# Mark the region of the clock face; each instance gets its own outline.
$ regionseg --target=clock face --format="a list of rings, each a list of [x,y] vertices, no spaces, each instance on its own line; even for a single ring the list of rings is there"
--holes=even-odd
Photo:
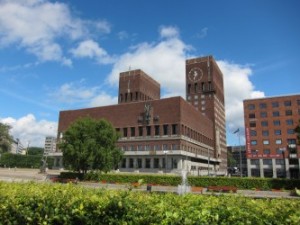
[[[203,74],[202,70],[200,68],[196,67],[194,68],[192,68],[189,73],[188,75],[189,79],[193,82],[197,82],[198,81],[202,78]]]

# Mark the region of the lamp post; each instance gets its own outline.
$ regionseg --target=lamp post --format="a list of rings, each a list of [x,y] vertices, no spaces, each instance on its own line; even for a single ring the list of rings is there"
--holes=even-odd
[[[210,162],[210,155],[209,148],[207,149],[208,155],[208,165],[207,163],[208,176],[210,176],[209,166]]]
[[[240,173],[240,177],[242,177],[242,170],[243,172],[242,167],[242,158],[241,149],[240,134],[240,130],[239,128],[232,134],[236,134],[236,132],[238,136],[239,148],[239,161]]]

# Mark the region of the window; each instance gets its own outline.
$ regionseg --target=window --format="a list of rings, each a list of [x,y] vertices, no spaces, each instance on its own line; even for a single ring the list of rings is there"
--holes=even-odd
[[[205,91],[205,83],[203,82],[202,81],[201,86],[202,91]]]
[[[172,135],[174,135],[178,134],[178,129],[176,128],[178,128],[177,124],[172,124]]]
[[[291,106],[291,101],[284,101],[284,106]]]
[[[277,135],[281,135],[281,130],[274,130],[274,134]]]
[[[296,139],[287,139],[287,141],[289,145],[292,144],[296,144]]]
[[[197,93],[198,91],[198,84],[196,82],[194,85],[194,92]]]
[[[274,126],[280,126],[280,120],[274,120],[273,123]]]
[[[140,158],[137,159],[137,164],[138,168],[142,168],[142,159]]]
[[[280,139],[276,139],[275,142],[277,144],[282,144],[282,140]]]
[[[168,135],[168,125],[163,125],[163,135]]]
[[[249,116],[250,119],[255,118],[255,113],[250,113]]]
[[[145,148],[146,151],[150,151],[151,150],[151,146],[150,145],[146,145]]]
[[[151,136],[151,126],[146,126],[146,132],[147,136]]]
[[[195,95],[194,98],[196,101],[198,99],[198,95]]]
[[[280,148],[276,149],[276,154],[284,154],[284,149]]]
[[[119,99],[120,97],[120,102],[124,101],[123,100],[123,95],[121,93],[120,95]]]
[[[268,121],[261,121],[261,126],[266,127],[264,126],[268,126]]]
[[[275,108],[279,107],[279,103],[277,102],[272,102],[272,107]]]
[[[250,122],[250,127],[256,127],[256,122]]]
[[[269,140],[263,140],[263,145],[269,145]]]
[[[249,104],[248,107],[249,110],[254,110],[255,109],[255,105],[253,104]]]
[[[261,118],[266,118],[267,116],[267,112],[261,112],[260,114]]]
[[[137,148],[138,151],[143,151],[143,146],[142,145],[138,145]]]
[[[155,145],[154,148],[154,150],[160,150],[160,145]]]
[[[259,106],[260,109],[264,109],[267,108],[267,104],[265,103],[260,103]]]
[[[263,164],[266,165],[272,165],[272,159],[263,159]]]
[[[293,125],[293,120],[292,119],[288,119],[287,121],[286,119],[286,124],[289,125]]]
[[[256,136],[257,134],[258,133],[254,130],[250,130],[250,136]]]
[[[131,127],[131,137],[134,137],[135,135],[135,127]]]
[[[172,144],[172,150],[178,150],[178,145],[176,144]]]
[[[259,165],[259,160],[257,159],[251,159],[251,165]]]
[[[262,132],[262,136],[269,136],[269,131],[267,130],[263,130]]]
[[[155,136],[159,136],[160,134],[160,126],[159,125],[155,125]]]
[[[191,92],[191,84],[188,84],[187,91],[189,95]]]
[[[163,144],[162,146],[162,150],[168,150],[168,145],[167,144]]]
[[[287,134],[294,134],[295,133],[294,129],[288,129],[287,132]]]
[[[251,145],[257,145],[257,141],[255,140],[251,140]]]
[[[130,158],[129,161],[129,168],[134,168],[134,162],[133,158]]]
[[[258,150],[251,150],[251,154],[253,155],[257,155],[258,154]]]
[[[127,137],[127,128],[123,128],[123,137]]]
[[[273,117],[277,117],[280,116],[280,115],[279,111],[273,111]]]
[[[286,110],[285,112],[286,116],[288,116],[292,115],[292,110]]]
[[[139,136],[143,136],[143,127],[142,127],[137,128],[139,129]]]
[[[298,99],[297,101],[298,107],[300,104],[300,99]]]
[[[266,155],[270,154],[270,149],[264,149],[263,152],[263,154],[267,154]]]
[[[276,165],[284,165],[284,159],[276,159]]]
[[[154,168],[159,168],[159,158],[154,158]]]
[[[146,158],[145,161],[145,166],[146,168],[150,168],[151,166],[151,162],[150,158]]]

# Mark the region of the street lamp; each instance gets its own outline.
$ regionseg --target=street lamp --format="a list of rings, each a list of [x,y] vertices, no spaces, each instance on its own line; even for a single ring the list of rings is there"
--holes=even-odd
[[[208,155],[208,163],[207,168],[208,172],[208,176],[210,176],[209,166],[210,162],[210,155],[209,148],[207,149]]]

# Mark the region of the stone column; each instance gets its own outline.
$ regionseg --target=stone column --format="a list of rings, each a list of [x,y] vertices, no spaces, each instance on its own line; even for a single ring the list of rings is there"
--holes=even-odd
[[[276,163],[276,159],[272,159],[272,166],[273,174],[273,178],[277,178],[277,174]]]
[[[251,177],[252,176],[251,171],[251,159],[247,159],[247,167],[248,177]]]
[[[262,177],[263,179],[264,175],[263,164],[263,159],[259,159],[259,165],[260,173],[260,177]]]

